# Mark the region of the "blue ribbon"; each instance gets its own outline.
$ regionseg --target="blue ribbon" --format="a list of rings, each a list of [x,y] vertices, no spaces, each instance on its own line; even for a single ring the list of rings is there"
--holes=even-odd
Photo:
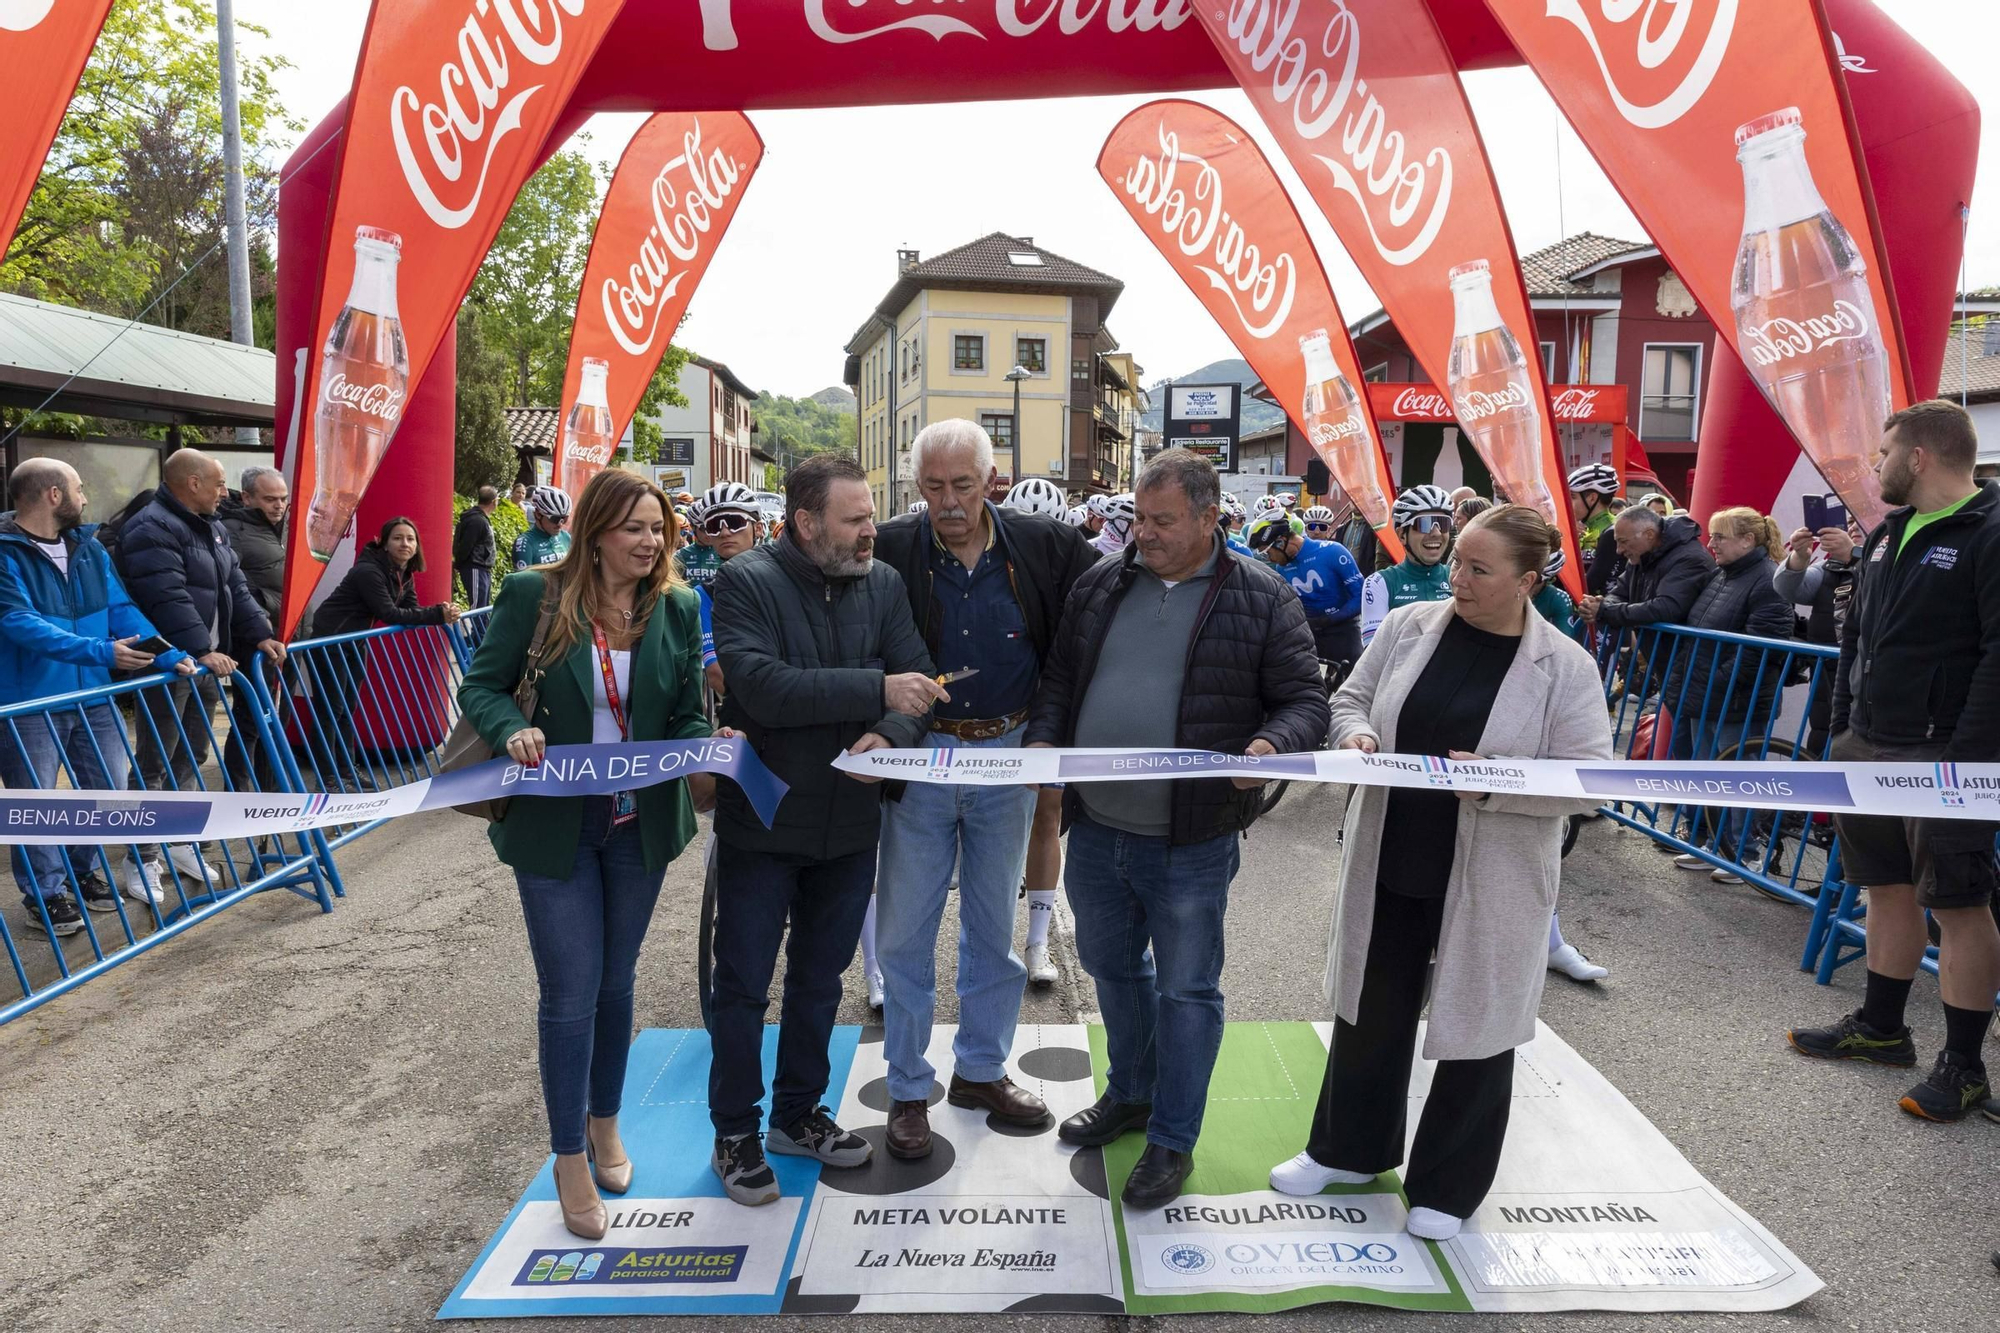
[[[789,788],[757,756],[746,739],[704,736],[698,739],[552,746],[546,750],[541,765],[530,769],[504,757],[432,778],[420,808],[428,810],[505,797],[559,797],[605,795],[649,786],[704,771],[728,778],[737,784],[767,829]]]

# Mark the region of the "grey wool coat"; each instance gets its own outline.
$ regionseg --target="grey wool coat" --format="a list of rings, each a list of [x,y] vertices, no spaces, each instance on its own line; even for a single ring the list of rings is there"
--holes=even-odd
[[[1546,936],[1558,889],[1566,816],[1596,807],[1593,801],[1495,793],[1461,804],[1434,974],[1424,1056],[1433,1059],[1482,1059],[1532,1040],[1546,972]],[[1587,651],[1531,610],[1517,655],[1502,683],[1476,753],[1488,758],[1610,759],[1612,740],[1596,666]],[[1357,736],[1372,736],[1383,753],[1395,752],[1398,715],[1455,611],[1452,601],[1413,604],[1391,612],[1332,703],[1332,741],[1337,745]],[[1349,805],[1325,978],[1326,996],[1342,1019],[1356,1021],[1372,926],[1379,858],[1397,851],[1380,845],[1390,788],[1361,785]]]

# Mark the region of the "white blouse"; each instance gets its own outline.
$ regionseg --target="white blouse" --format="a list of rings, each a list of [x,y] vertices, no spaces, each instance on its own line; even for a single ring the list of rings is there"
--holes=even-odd
[[[624,738],[609,703],[602,667],[602,658],[594,652],[594,682],[593,743],[616,743]],[[609,654],[622,710],[629,724],[631,717],[630,673],[632,653],[628,650],[610,650]]]

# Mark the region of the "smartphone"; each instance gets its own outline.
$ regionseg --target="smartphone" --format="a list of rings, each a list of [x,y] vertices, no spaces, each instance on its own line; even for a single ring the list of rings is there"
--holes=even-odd
[[[133,649],[156,657],[171,650],[173,646],[164,636],[156,633],[150,637],[138,640],[129,645]]]
[[[1829,493],[1824,495],[1807,495],[1802,497],[1802,503],[1805,525],[1813,534],[1828,528],[1846,529],[1849,521],[1848,511],[1837,495]]]

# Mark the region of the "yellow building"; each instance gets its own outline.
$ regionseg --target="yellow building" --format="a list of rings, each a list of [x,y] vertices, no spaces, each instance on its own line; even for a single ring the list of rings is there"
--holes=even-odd
[[[903,512],[917,496],[907,465],[909,444],[927,423],[958,417],[978,421],[994,439],[997,465],[1004,481],[1014,481],[1016,374],[1018,368],[1020,475],[1049,477],[1074,495],[1121,490],[1136,412],[1138,369],[1104,324],[1123,283],[1018,238],[996,232],[925,261],[912,250],[899,250],[896,282],[846,345],[846,383],[857,395],[860,462],[868,470],[879,516]]]

